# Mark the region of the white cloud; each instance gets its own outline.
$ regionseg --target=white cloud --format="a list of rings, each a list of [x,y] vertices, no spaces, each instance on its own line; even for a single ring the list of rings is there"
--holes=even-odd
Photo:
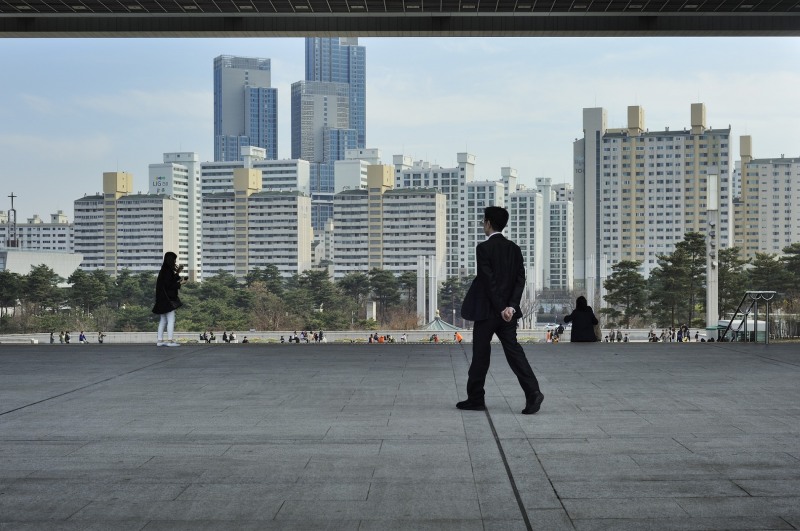
[[[57,109],[57,105],[52,99],[30,94],[22,94],[20,97],[26,106],[33,111],[44,114],[53,112]]]

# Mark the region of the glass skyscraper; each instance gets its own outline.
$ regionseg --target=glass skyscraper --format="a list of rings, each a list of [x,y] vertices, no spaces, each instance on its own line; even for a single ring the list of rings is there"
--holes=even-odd
[[[349,128],[357,131],[357,148],[366,148],[366,50],[364,46],[358,46],[358,38],[306,38],[305,46],[306,60],[306,81],[312,81],[344,83],[349,86],[349,103],[350,113]]]
[[[311,162],[312,222],[315,231],[321,232],[327,220],[332,218],[334,191],[334,162],[344,159],[346,149],[364,148],[366,141],[366,86],[365,47],[359,46],[356,38],[306,38],[306,80],[292,84],[292,158],[301,158]]]
[[[300,81],[292,84],[292,158],[310,161],[310,186],[312,197],[312,224],[315,231],[322,231],[327,220],[332,218],[333,196],[335,192],[334,171],[335,161],[344,159],[346,149],[356,148],[357,132],[349,127],[349,86],[343,83]]]
[[[277,89],[271,87],[271,63],[269,59],[237,57],[223,55],[214,59],[214,161],[241,161],[241,147],[252,146],[264,148],[268,159],[277,159],[278,146],[277,119]]]

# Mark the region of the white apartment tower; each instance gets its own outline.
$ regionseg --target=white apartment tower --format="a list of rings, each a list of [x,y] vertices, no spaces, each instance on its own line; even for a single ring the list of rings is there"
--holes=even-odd
[[[707,126],[705,104],[691,104],[691,127],[680,130],[649,131],[645,128],[644,109],[638,106],[629,106],[627,128],[608,129],[605,109],[589,108],[583,110],[584,137],[574,142],[575,221],[575,287],[586,292],[591,304],[600,307],[603,281],[613,265],[622,260],[642,261],[641,271],[646,277],[657,264],[657,255],[671,253],[687,232],[706,232],[706,200],[710,192],[718,196],[720,208],[720,245],[729,246],[728,226],[731,208],[730,166],[730,128],[714,129]],[[710,174],[718,175],[717,190],[706,190]]]
[[[369,271],[369,234],[368,230],[369,216],[368,189],[350,189],[341,191],[334,196],[333,247],[334,279],[340,279],[348,274],[356,272],[365,273]]]
[[[573,203],[571,199],[567,199],[571,194],[572,186],[565,184],[552,185],[550,178],[536,178],[536,184],[543,197],[543,229],[542,233],[543,251],[543,274],[542,283],[544,288],[569,291],[573,289],[573,236],[574,230]]]
[[[27,223],[17,223],[17,239],[19,243],[19,249],[68,253],[73,252],[73,239],[74,225],[70,223],[63,211],[59,211],[51,215],[50,222],[46,222],[37,215],[27,219]],[[0,248],[5,247],[6,241],[9,237],[8,222],[8,214],[0,210]]]
[[[350,273],[357,272],[365,273],[375,267],[389,271],[396,275],[417,270],[418,256],[432,257],[436,264],[434,272],[439,280],[443,280],[445,259],[446,197],[433,188],[410,188],[392,189],[395,174],[392,166],[370,164],[368,190],[356,189],[344,190],[336,194],[334,201],[334,278],[339,279]]]
[[[402,188],[387,191],[384,195],[383,216],[384,247],[383,268],[397,274],[417,271],[418,256],[433,258],[436,276],[439,282],[444,280],[446,241],[445,235],[446,227],[446,197],[435,189],[429,188]]]
[[[74,240],[75,252],[82,254],[84,258],[80,268],[84,270],[103,269],[113,277],[122,269],[128,269],[134,272],[157,272],[161,267],[164,253],[176,249],[179,242],[179,201],[166,195],[144,194],[131,194],[133,179],[131,174],[124,172],[108,172],[103,174],[103,194],[83,197],[74,202],[75,219]]]
[[[473,277],[476,273],[475,249],[478,243],[482,242],[486,239],[482,222],[485,207],[492,206],[505,207],[506,187],[502,181],[473,181],[467,183],[461,198],[462,231],[459,242],[464,253],[459,256],[459,270],[465,271],[463,276]],[[506,235],[510,234],[508,226],[504,231]]]
[[[192,281],[202,280],[202,264],[201,251],[202,247],[201,216],[201,174],[198,154],[191,152],[163,153],[163,163],[149,165],[149,194],[166,195],[177,200],[179,204],[179,214],[178,221],[179,239],[178,246],[174,251],[178,256],[178,263],[185,264],[188,278]]]
[[[782,254],[783,249],[793,243],[800,242],[800,220],[796,214],[796,207],[800,202],[800,158],[786,158],[782,155],[774,158],[754,158],[751,136],[741,136],[740,141],[741,173],[741,196],[736,208],[734,244],[740,249],[740,256],[744,259],[753,259],[756,253]]]
[[[520,247],[522,253],[526,275],[526,287],[523,293],[523,300],[533,301],[537,292],[542,289],[543,269],[547,267],[546,262],[542,259],[546,256],[543,250],[545,246],[544,237],[547,217],[544,205],[543,194],[536,190],[520,189],[509,195],[509,202],[507,206],[510,216],[508,227],[505,231],[506,235]]]
[[[223,192],[204,195],[202,212],[204,241],[203,258],[206,275],[214,275],[221,271],[233,274],[239,281],[244,280],[248,272],[273,263],[285,279],[311,268],[311,205],[310,198],[298,191],[261,191],[262,176],[260,170],[245,168],[234,169],[233,192]]]
[[[201,195],[234,191],[233,181],[234,169],[243,168],[260,170],[262,179],[261,186],[263,190],[280,191],[291,191],[296,190],[306,195],[311,196],[309,162],[301,159],[268,160],[264,149],[252,146],[246,146],[241,149],[241,161],[215,162],[205,162],[200,165],[201,178]]]
[[[466,204],[465,196],[467,183],[474,181],[476,157],[468,153],[457,153],[457,166],[444,168],[424,161],[413,161],[411,157],[396,154],[393,158],[395,169],[395,188],[409,188],[414,187],[435,188],[445,195],[447,203],[446,232],[446,258],[445,277],[474,275],[474,268],[469,270],[466,256],[469,251],[474,255],[474,248],[470,251],[464,238],[469,230],[467,225],[470,218],[465,210]]]

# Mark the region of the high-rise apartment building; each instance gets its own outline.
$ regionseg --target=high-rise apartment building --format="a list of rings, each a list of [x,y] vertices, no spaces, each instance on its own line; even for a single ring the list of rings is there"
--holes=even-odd
[[[344,190],[355,189],[367,189],[367,183],[368,167],[371,165],[381,165],[381,153],[379,149],[346,149],[344,160],[337,160],[334,164],[334,172],[335,190],[337,193]]]
[[[122,269],[128,269],[134,272],[156,272],[161,268],[164,252],[177,250],[179,243],[179,201],[164,194],[132,194],[133,176],[125,172],[108,172],[103,174],[103,193],[74,200],[75,222],[74,250],[84,256],[81,266],[83,270],[103,269],[113,277]]]
[[[307,81],[300,81],[292,84],[292,158],[310,161],[311,190],[313,217],[312,221],[315,231],[321,231],[326,221],[333,217],[333,196],[336,192],[335,181],[335,161],[344,159],[347,150],[357,148],[357,131],[350,128],[350,116],[349,85],[342,83]]]
[[[355,148],[366,148],[366,47],[358,45],[358,38],[328,38],[314,37],[305,39],[305,51],[306,81],[342,83],[348,85],[349,119],[349,124],[348,128],[356,131]]]
[[[17,230],[16,234],[19,245],[17,249],[69,253],[73,252],[73,237],[74,225],[70,222],[62,210],[51,215],[50,222],[46,222],[37,215],[27,219],[27,223],[17,223]],[[9,237],[8,214],[0,210],[0,248],[6,247],[6,241]]]
[[[253,146],[265,148],[267,158],[276,159],[278,151],[278,132],[277,89],[271,87],[271,63],[269,59],[239,57],[224,55],[214,58],[214,161],[233,161],[240,160],[242,146]]]
[[[234,170],[243,168],[260,170],[262,179],[261,184],[262,189],[273,191],[298,191],[310,197],[310,166],[307,160],[296,159],[267,160],[264,149],[250,146],[242,147],[240,161],[232,162],[205,162],[200,164],[201,180],[201,196],[223,192],[234,192]]]
[[[542,289],[543,268],[546,267],[543,237],[545,233],[546,221],[546,210],[544,206],[543,194],[536,190],[521,188],[510,194],[506,206],[510,215],[508,227],[504,231],[507,237],[519,246],[522,253],[526,275],[526,286],[523,295],[524,300],[531,301],[535,299],[536,293]]]
[[[335,182],[335,161],[345,159],[346,150],[366,147],[366,49],[358,45],[357,38],[315,38],[305,39],[305,80],[292,84],[292,157],[307,160],[311,163],[312,221],[315,231],[321,233],[327,221],[333,217],[333,197],[338,189]]]
[[[204,237],[203,260],[207,275],[214,275],[221,271],[232,274],[239,280],[244,280],[248,272],[271,264],[276,266],[283,277],[287,278],[309,269],[311,265],[311,249],[312,233],[310,221],[311,207],[310,198],[297,191],[263,191],[261,170],[249,168],[236,168],[233,177],[233,191],[214,193],[203,195],[203,233]]]
[[[384,269],[397,275],[407,272],[416,272],[419,256],[431,257],[435,262],[438,280],[444,280],[446,197],[434,188],[411,188],[393,189],[394,177],[394,167],[386,165],[369,165],[368,189],[350,189],[342,191],[335,195],[334,224],[334,278],[338,279],[352,272],[366,272],[373,268]]]
[[[752,140],[751,136],[741,136],[740,140],[741,174],[741,195],[736,205],[734,239],[734,245],[740,249],[740,256],[744,259],[753,259],[757,253],[782,254],[782,250],[793,243],[800,242],[800,221],[796,214],[796,206],[800,201],[800,158],[786,158],[782,155],[774,158],[753,158]]]
[[[446,254],[445,277],[474,275],[474,269],[468,269],[467,253],[474,255],[474,249],[468,250],[466,239],[469,223],[476,225],[479,220],[474,219],[474,207],[467,213],[467,208],[475,206],[468,204],[465,191],[468,183],[475,180],[475,156],[468,153],[457,153],[457,166],[444,167],[424,161],[413,161],[411,157],[396,154],[392,159],[395,167],[395,188],[421,187],[437,189],[446,196]],[[476,226],[471,229],[477,230]]]
[[[166,195],[179,201],[179,213],[178,220],[179,240],[177,248],[173,250],[178,256],[179,263],[184,264],[186,273],[190,281],[199,281],[202,277],[202,266],[201,197],[200,166],[198,154],[191,152],[163,153],[163,163],[149,164],[149,193],[155,195]]]
[[[719,198],[720,216],[720,245],[729,246],[728,224],[731,209],[730,162],[730,128],[714,129],[707,125],[705,104],[691,104],[691,127],[678,130],[649,131],[645,128],[644,111],[640,106],[629,106],[627,128],[608,129],[605,109],[589,108],[583,110],[584,137],[574,142],[575,224],[575,288],[586,291],[592,305],[599,306],[602,293],[602,284],[612,266],[622,260],[642,261],[641,271],[646,277],[656,265],[658,255],[671,253],[687,232],[705,232],[708,193],[715,194]],[[716,190],[708,190],[708,175],[718,175]]]
[[[565,184],[552,185],[550,178],[536,178],[537,188],[542,197],[542,233],[540,239],[542,243],[542,287],[555,290],[563,290],[568,291],[573,289],[573,234],[574,230],[573,213],[573,204],[571,199],[565,199],[571,195],[572,186]]]

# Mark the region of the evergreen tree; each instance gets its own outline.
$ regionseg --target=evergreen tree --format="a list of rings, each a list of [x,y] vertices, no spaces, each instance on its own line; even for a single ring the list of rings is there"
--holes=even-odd
[[[689,326],[695,326],[694,319],[696,314],[702,315],[701,308],[705,308],[706,254],[706,245],[705,236],[696,232],[685,233],[684,240],[676,244],[676,252],[684,261],[683,269],[685,273],[684,281],[685,285],[684,293],[688,296],[688,318],[686,322]]]
[[[354,272],[346,275],[337,281],[337,285],[348,300],[355,306],[358,319],[362,318],[364,305],[371,291],[370,284],[370,279],[368,275],[358,272]]]
[[[407,271],[398,276],[398,284],[403,293],[403,299],[405,303],[405,309],[408,311],[416,311],[417,277],[417,273],[412,271]]]
[[[377,268],[373,268],[369,273],[371,290],[374,299],[378,304],[378,311],[381,321],[385,323],[388,319],[388,314],[389,308],[400,300],[399,286],[397,279],[391,272]]]
[[[718,255],[718,308],[720,318],[733,313],[739,304],[747,288],[747,275],[743,268],[748,262],[740,258],[738,247],[720,249]]]
[[[31,272],[25,277],[24,288],[21,299],[26,302],[31,306],[33,315],[40,315],[46,310],[57,311],[64,298],[58,284],[62,279],[48,266],[41,264],[40,266],[31,266]]]
[[[606,290],[605,300],[610,306],[601,310],[602,313],[622,317],[622,324],[629,328],[631,319],[645,315],[646,310],[647,290],[647,282],[639,270],[641,261],[622,261],[612,266],[613,272],[603,283]]]
[[[682,320],[685,313],[686,299],[683,282],[685,276],[684,259],[675,255],[680,251],[676,251],[669,255],[659,255],[658,260],[658,266],[651,271],[648,281],[650,296],[650,313],[655,319],[658,327],[675,326]]]
[[[441,284],[438,296],[439,305],[445,317],[453,315],[454,308],[455,310],[456,321],[460,318],[461,307],[467,291],[471,282],[470,279],[459,277],[450,277]],[[450,323],[457,326],[459,326],[455,323]]]
[[[748,278],[749,290],[756,291],[771,291],[784,292],[791,284],[793,280],[792,274],[786,268],[785,263],[778,259],[777,255],[766,253],[757,253],[752,262],[752,268],[748,270]]]
[[[0,315],[8,315],[8,308],[14,309],[18,302],[22,297],[23,290],[25,282],[25,277],[7,270],[0,270]]]

